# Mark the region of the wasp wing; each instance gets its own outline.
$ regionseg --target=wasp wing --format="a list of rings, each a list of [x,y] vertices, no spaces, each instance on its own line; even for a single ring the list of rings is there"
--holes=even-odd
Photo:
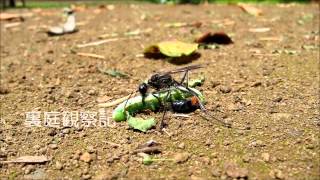
[[[192,70],[202,68],[204,67],[204,64],[199,64],[197,65],[193,65],[187,66],[180,68],[169,71],[162,72],[158,73],[162,75],[169,74],[173,74],[183,72]]]

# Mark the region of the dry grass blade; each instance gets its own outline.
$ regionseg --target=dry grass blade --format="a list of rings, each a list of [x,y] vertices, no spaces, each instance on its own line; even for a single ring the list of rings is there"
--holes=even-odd
[[[33,16],[33,13],[0,13],[0,21],[5,20],[16,20],[23,21],[25,17],[29,17]]]
[[[114,38],[106,39],[98,41],[88,43],[82,44],[77,45],[78,48],[80,48],[92,46],[96,46],[107,43],[121,40],[132,39],[139,39],[142,37],[137,36],[139,37],[124,38]]]
[[[79,48],[80,48],[92,46],[96,46],[110,42],[117,41],[120,39],[118,38],[113,38],[111,39],[107,39],[93,42],[82,44],[76,46]]]
[[[91,57],[99,59],[105,59],[105,56],[100,55],[91,53],[83,53],[79,52],[75,54],[78,54],[76,55],[87,57]]]
[[[4,13],[0,13],[0,20],[6,20],[19,19],[23,17],[19,14],[14,14]]]
[[[262,37],[258,39],[261,41],[282,41],[282,38],[280,37]]]

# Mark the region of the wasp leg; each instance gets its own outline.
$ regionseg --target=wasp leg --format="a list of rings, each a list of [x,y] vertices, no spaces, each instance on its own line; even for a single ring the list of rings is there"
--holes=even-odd
[[[126,106],[128,102],[131,97],[136,91],[132,91],[134,92],[131,92],[128,98],[125,103],[124,108],[124,112],[126,110]],[[143,97],[143,99],[144,99],[144,98]]]
[[[164,106],[163,105],[159,97],[153,92],[150,94],[155,97],[158,101],[160,105],[160,106]]]
[[[199,101],[199,106],[202,112],[207,115],[211,118],[216,120],[221,123],[226,127],[230,128],[231,126],[231,124],[226,122],[223,120],[219,118],[214,117],[204,106],[201,102],[199,98],[195,92],[191,89],[188,87],[183,86],[179,85],[182,87],[186,88],[186,90],[183,90],[190,93],[197,98],[198,103]],[[205,116],[201,116],[205,119],[207,120],[211,120]],[[180,86],[176,87],[181,90],[182,90],[182,89],[178,87]]]
[[[179,80],[181,81],[177,83],[180,85],[183,85],[183,83],[187,77],[186,85],[188,86],[189,72],[189,70],[186,70],[181,80]]]
[[[172,92],[168,91],[164,99],[163,106],[164,104],[164,111],[160,124],[160,130],[161,132],[164,127],[164,122],[165,116],[167,112],[168,109],[166,105],[166,102],[171,95],[171,93]]]

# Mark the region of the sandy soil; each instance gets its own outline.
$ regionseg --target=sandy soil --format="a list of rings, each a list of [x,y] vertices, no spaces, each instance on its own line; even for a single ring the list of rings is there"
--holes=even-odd
[[[226,5],[191,6],[129,5],[116,5],[114,10],[90,8],[77,12],[80,32],[60,37],[48,37],[44,31],[46,27],[61,23],[61,10],[12,10],[12,12],[32,12],[33,16],[29,17],[17,27],[4,28],[10,22],[1,22],[1,93],[0,160],[4,161],[27,155],[44,155],[53,159],[43,164],[13,163],[0,163],[0,179],[24,179],[28,178],[53,179],[100,179],[232,179],[236,178],[261,179],[319,179],[319,124],[319,18],[318,5],[260,5],[264,15],[257,17],[249,15],[236,6]],[[206,121],[200,116],[198,111],[190,114],[190,118],[174,117],[171,112],[167,116],[167,133],[161,134],[155,129],[142,133],[129,129],[126,122],[117,123],[114,128],[69,128],[25,127],[26,112],[40,111],[42,121],[45,112],[82,111],[99,111],[97,100],[117,99],[126,95],[136,89],[138,84],[160,69],[170,69],[181,67],[162,60],[151,60],[139,56],[145,46],[165,40],[177,39],[184,41],[191,41],[200,34],[209,31],[224,31],[232,37],[234,44],[210,50],[199,50],[201,57],[189,64],[210,63],[207,67],[192,73],[191,77],[195,78],[202,73],[206,78],[205,84],[200,88],[208,101],[206,106],[217,117],[233,123],[233,128],[225,128],[214,120]],[[175,161],[157,161],[148,166],[142,164],[140,156],[130,153],[139,145],[151,139],[161,143],[162,152],[153,156],[160,159],[174,159]],[[99,40],[98,36],[108,33],[122,33],[138,29],[143,30],[152,28],[150,33],[139,35],[137,39],[125,38],[97,46],[78,48],[75,45]],[[199,21],[204,23],[203,27],[166,28],[163,24],[175,22],[194,22]],[[130,75],[129,79],[112,77],[99,72],[98,68],[116,69]],[[103,59],[78,56],[74,52],[94,53],[107,57]],[[250,32],[249,28],[271,28],[268,32]],[[157,113],[149,115],[160,119],[162,114]],[[106,110],[111,115],[112,108]]]

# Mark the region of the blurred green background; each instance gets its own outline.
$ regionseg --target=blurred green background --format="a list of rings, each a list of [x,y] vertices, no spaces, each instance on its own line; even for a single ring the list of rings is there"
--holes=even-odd
[[[148,3],[169,4],[185,4],[190,3],[190,4],[213,3],[236,3],[240,2],[261,3],[285,3],[296,2],[300,3],[319,2],[318,0],[66,0],[24,0],[25,2],[25,6],[28,8],[53,8],[69,6],[71,4],[81,4],[96,5],[110,3],[110,4],[125,3]],[[1,0],[0,6],[3,8],[4,7],[8,8],[12,7],[19,8],[23,7],[23,0],[5,0]],[[10,1],[11,1],[12,4],[14,1],[14,5],[10,5]]]

